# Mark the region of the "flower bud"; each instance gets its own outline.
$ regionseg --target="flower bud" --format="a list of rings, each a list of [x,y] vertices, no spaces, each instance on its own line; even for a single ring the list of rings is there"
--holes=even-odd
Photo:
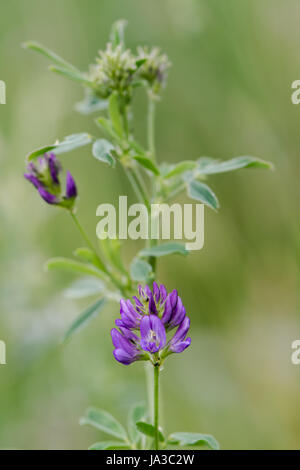
[[[36,163],[30,162],[27,166],[27,171],[24,175],[25,178],[33,184],[38,191],[40,195],[48,204],[55,205],[69,209],[73,208],[77,194],[77,190],[75,182],[70,172],[67,172],[66,181],[66,190],[64,195],[63,193],[59,177],[62,170],[61,164],[54,153],[45,154],[37,159]]]

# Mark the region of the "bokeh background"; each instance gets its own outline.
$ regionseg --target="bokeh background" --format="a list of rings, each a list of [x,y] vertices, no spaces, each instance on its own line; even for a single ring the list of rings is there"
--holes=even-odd
[[[89,404],[105,408],[125,422],[129,405],[146,397],[143,368],[139,363],[126,368],[114,362],[109,332],[118,313],[118,306],[107,307],[92,324],[65,346],[60,343],[63,333],[86,304],[65,299],[63,291],[72,280],[71,275],[43,272],[43,263],[51,256],[69,256],[83,242],[65,213],[45,205],[22,177],[25,156],[30,150],[72,133],[83,131],[97,132],[93,120],[74,111],[74,104],[83,97],[79,86],[49,72],[45,59],[19,47],[22,40],[37,39],[84,70],[107,40],[112,22],[119,18],[128,18],[127,45],[149,44],[162,46],[173,63],[168,85],[158,109],[157,140],[159,159],[170,162],[196,158],[202,155],[224,158],[248,154],[271,160],[276,166],[276,172],[249,170],[212,177],[211,183],[222,204],[218,214],[205,210],[205,248],[187,258],[169,257],[159,262],[159,280],[171,288],[178,288],[192,320],[192,347],[179,357],[170,359],[162,375],[162,390],[166,431],[195,431],[214,434],[224,449],[300,449],[300,366],[291,365],[291,342],[300,337],[299,298],[299,195],[300,108],[291,103],[291,82],[300,78],[299,27],[300,3],[296,0],[153,0],[149,2],[137,0],[26,0],[0,1],[0,78],[7,83],[7,105],[0,105],[0,257],[1,261],[0,338],[7,343],[7,365],[0,367],[0,448],[46,449],[83,448],[102,438],[101,433],[78,425],[79,418]],[[95,211],[99,203],[117,201],[118,194],[132,194],[121,172],[110,170],[91,157],[88,147],[63,156],[63,164],[76,176],[80,193],[79,214],[90,233],[94,235],[97,221]],[[136,128],[139,138],[143,139],[144,98],[140,95],[136,108]],[[127,243],[124,256],[129,260],[134,254],[134,245]]]

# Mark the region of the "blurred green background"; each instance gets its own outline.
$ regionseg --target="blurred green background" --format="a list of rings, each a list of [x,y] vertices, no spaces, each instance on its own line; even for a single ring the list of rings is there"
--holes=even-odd
[[[32,149],[76,132],[96,132],[93,120],[74,111],[74,104],[83,97],[79,86],[49,72],[44,59],[19,47],[23,40],[34,39],[46,45],[84,70],[106,43],[112,22],[119,18],[128,18],[127,45],[133,47],[142,44],[159,45],[168,54],[173,64],[164,98],[158,107],[157,140],[159,160],[174,162],[206,155],[221,158],[253,154],[276,164],[276,172],[248,170],[212,177],[211,185],[219,197],[222,207],[218,214],[205,210],[205,248],[187,258],[170,257],[159,262],[159,281],[179,290],[192,321],[192,346],[183,355],[169,359],[162,375],[163,417],[167,432],[194,431],[214,434],[224,449],[300,449],[300,366],[291,365],[291,342],[300,336],[299,307],[299,186],[300,108],[291,103],[291,82],[300,78],[299,27],[300,3],[296,0],[154,0],[148,2],[137,0],[54,0],[50,2],[34,0],[0,0],[0,78],[7,84],[7,104],[0,106],[0,182],[1,261],[0,338],[7,343],[7,365],[0,367],[0,448],[47,449],[84,448],[101,438],[101,433],[78,425],[78,419],[89,404],[105,408],[125,422],[129,405],[146,397],[143,365],[124,367],[114,362],[109,332],[119,308],[108,307],[92,324],[65,346],[59,344],[63,333],[85,304],[64,299],[62,291],[72,280],[72,276],[43,272],[43,263],[51,256],[71,256],[73,249],[83,244],[67,215],[44,204],[22,176],[25,156]],[[116,201],[119,194],[132,194],[121,172],[109,170],[91,157],[89,147],[63,156],[63,163],[77,178],[80,194],[79,215],[91,234],[95,234],[97,205],[103,202]],[[142,141],[145,104],[142,95],[137,104],[136,131]],[[134,245],[129,242],[125,249],[127,260],[134,255]]]

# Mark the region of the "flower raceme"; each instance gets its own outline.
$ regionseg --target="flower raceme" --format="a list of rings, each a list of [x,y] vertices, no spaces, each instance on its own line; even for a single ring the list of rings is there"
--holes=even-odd
[[[41,197],[49,204],[55,205],[69,209],[73,208],[75,200],[77,196],[77,190],[75,182],[70,172],[67,172],[66,179],[66,185],[65,194],[62,194],[62,189],[59,177],[62,168],[60,163],[54,153],[49,153],[39,157],[36,163],[30,162],[27,166],[27,171],[24,175],[25,178],[33,184],[38,191]]]
[[[152,290],[146,285],[144,289],[139,285],[138,296],[133,296],[134,304],[129,300],[120,299],[120,309],[121,319],[115,320],[116,326],[120,329],[114,328],[111,331],[112,342],[115,348],[113,352],[115,359],[124,365],[128,365],[137,360],[149,360],[155,365],[160,365],[165,358],[170,354],[183,352],[191,343],[191,338],[186,338],[190,325],[190,319],[186,316],[186,312],[181,299],[175,289],[169,295],[164,285],[159,286],[154,281]],[[167,333],[177,327],[177,329],[171,339],[167,340]]]

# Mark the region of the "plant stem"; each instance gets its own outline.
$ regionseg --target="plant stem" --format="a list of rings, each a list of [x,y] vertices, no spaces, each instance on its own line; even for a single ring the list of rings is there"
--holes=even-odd
[[[155,450],[159,450],[159,370],[160,366],[155,364],[154,369],[154,423],[155,433],[154,442]]]
[[[97,256],[99,258],[98,254],[97,254],[95,249],[93,245],[89,239],[84,229],[83,228],[74,212],[71,211],[70,213],[72,218],[80,232],[83,238],[89,247]]]
[[[120,292],[123,296],[126,296],[126,293],[122,284],[115,277],[106,267],[100,257],[83,228],[74,212],[70,211],[71,216],[76,225],[80,232],[83,238],[89,247],[95,255],[99,261],[103,271],[108,277],[115,286]]]
[[[148,143],[148,147],[152,157],[154,161],[156,160],[155,141],[155,101],[148,94],[148,114],[147,127]]]

